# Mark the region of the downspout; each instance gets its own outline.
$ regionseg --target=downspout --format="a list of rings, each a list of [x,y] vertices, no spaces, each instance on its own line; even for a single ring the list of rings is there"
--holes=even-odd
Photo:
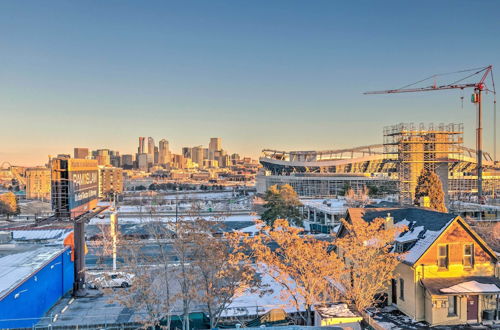
[[[417,289],[419,285],[420,282],[418,270],[414,269],[416,277],[416,282],[414,286],[414,290],[415,308],[415,314],[414,312],[415,319],[418,319],[417,308]]]
[[[423,318],[425,322],[426,320],[426,291],[424,286],[423,291]],[[424,264],[421,264],[422,270],[422,279],[424,279],[425,270],[424,268]],[[420,280],[419,281],[420,283]]]

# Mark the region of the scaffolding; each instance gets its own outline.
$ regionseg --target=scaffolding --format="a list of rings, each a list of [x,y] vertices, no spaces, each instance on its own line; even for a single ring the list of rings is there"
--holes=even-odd
[[[434,171],[440,178],[443,185],[443,190],[447,195],[448,189],[448,179],[449,165],[460,161],[462,157],[463,131],[463,124],[427,124],[403,123],[384,127],[384,154],[387,159],[396,163],[399,182],[399,195],[400,203],[409,205],[413,204],[417,181],[420,174],[424,169]]]

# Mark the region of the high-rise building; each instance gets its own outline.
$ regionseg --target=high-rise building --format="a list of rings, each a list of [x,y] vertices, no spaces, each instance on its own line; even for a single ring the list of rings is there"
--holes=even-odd
[[[104,166],[112,164],[111,163],[110,149],[100,149],[93,152],[93,157],[98,161],[98,165],[102,165]]]
[[[187,157],[186,159],[183,155],[173,154],[172,155],[171,159],[172,165],[172,166],[178,169],[182,169],[186,168],[185,164]]]
[[[196,146],[198,147],[193,147],[191,151],[192,161],[196,163],[201,167],[203,166],[204,153],[204,149],[203,146]]]
[[[112,192],[119,193],[123,192],[123,169],[115,167],[105,166],[98,166],[99,179],[98,184],[99,182],[98,189],[99,193],[99,197],[102,198]]]
[[[132,169],[134,164],[134,162],[133,155],[129,154],[126,154],[121,156],[121,167],[125,169]]]
[[[158,164],[159,160],[159,149],[156,145],[154,148],[154,159],[153,163],[156,165]]]
[[[165,139],[163,139],[159,141],[159,159],[158,163],[162,165],[168,164],[171,160],[170,152],[169,147],[169,142]]]
[[[231,165],[236,165],[237,163],[240,159],[240,155],[236,153],[233,153],[231,156]]]
[[[138,154],[146,153],[145,152],[145,137],[139,137],[139,139]]]
[[[221,138],[215,137],[217,138],[210,138],[209,146],[208,151],[208,159],[212,160],[216,158],[215,157],[214,155],[216,151],[220,151],[222,149],[221,144],[222,143]]]
[[[150,156],[146,153],[142,153],[137,155],[137,166],[139,170],[145,171],[147,172],[149,168],[148,156]]]
[[[86,159],[89,155],[89,149],[87,148],[74,148],[74,158],[77,159]]]
[[[152,137],[148,137],[148,148],[147,152],[154,160],[154,156],[155,148],[154,139]]]
[[[115,151],[111,150],[109,151],[110,157],[110,164],[115,167],[120,167],[121,165],[121,159],[119,151]]]
[[[203,167],[206,168],[218,168],[219,166],[219,164],[217,160],[213,160],[205,159],[203,162]]]
[[[192,148],[188,147],[183,147],[182,150],[182,154],[184,158],[192,158]]]
[[[34,167],[30,168],[27,168],[25,173],[26,177],[26,199],[35,199],[50,200],[51,190],[51,173],[49,168],[43,167]]]

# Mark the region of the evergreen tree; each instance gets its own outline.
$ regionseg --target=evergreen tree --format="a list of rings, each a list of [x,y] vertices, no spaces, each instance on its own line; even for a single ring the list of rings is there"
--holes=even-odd
[[[429,207],[434,210],[441,212],[447,212],[447,209],[445,205],[444,194],[442,184],[439,178],[435,172],[425,169],[423,169],[419,177],[417,182],[417,186],[415,192],[415,198],[414,203],[419,206],[420,202],[420,197],[428,197],[430,201]]]
[[[265,210],[261,217],[268,225],[272,225],[276,219],[283,219],[287,220],[291,223],[301,226],[302,224],[302,219],[300,218],[299,207],[301,204],[297,194],[291,185],[286,184],[282,186],[274,185],[270,187],[266,192],[264,199],[266,203],[264,206]]]

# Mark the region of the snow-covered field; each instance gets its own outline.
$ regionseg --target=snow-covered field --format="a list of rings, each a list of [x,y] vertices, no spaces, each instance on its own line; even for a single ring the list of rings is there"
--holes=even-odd
[[[119,213],[118,217],[121,224],[132,223],[144,223],[154,221],[168,222],[172,222],[176,220],[174,216],[152,216],[145,214],[142,216],[131,216],[133,217],[122,216],[121,217]],[[208,220],[229,221],[254,221],[258,219],[258,217],[253,215],[231,215],[229,216],[223,216],[219,217],[215,216],[209,216],[203,217]],[[101,219],[96,217],[96,218],[91,219],[90,224],[110,224],[110,219],[108,214],[105,218]],[[179,219],[188,220],[193,219],[193,217],[187,216],[179,216],[178,220]]]

